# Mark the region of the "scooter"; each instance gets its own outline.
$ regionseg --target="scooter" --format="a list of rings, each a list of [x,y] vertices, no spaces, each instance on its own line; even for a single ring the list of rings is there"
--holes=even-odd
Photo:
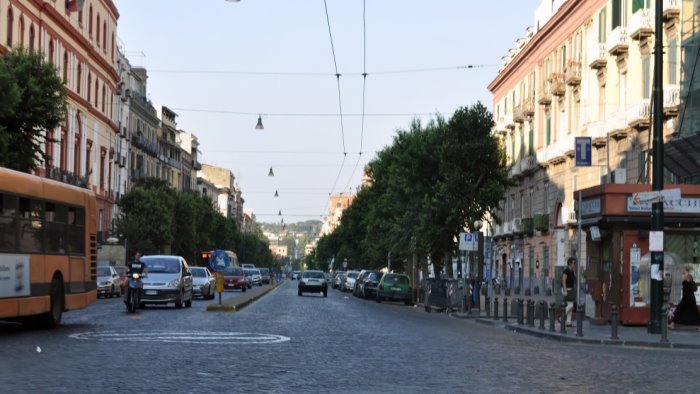
[[[125,300],[127,311],[131,313],[135,313],[136,309],[140,302],[140,293],[142,286],[141,274],[136,273],[132,273],[131,277],[128,279],[128,283],[127,296]]]

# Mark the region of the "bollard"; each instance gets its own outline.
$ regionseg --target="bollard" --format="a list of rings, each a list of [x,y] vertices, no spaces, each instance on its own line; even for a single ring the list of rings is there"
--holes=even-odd
[[[506,297],[504,297],[503,302],[503,322],[507,323],[508,319],[507,320],[508,314],[508,306],[507,302],[508,302]]]
[[[668,343],[668,324],[662,324],[661,339],[660,343]],[[664,305],[662,308],[662,315],[667,321],[668,311],[668,305]]]
[[[583,305],[579,303],[576,307],[576,322],[577,326],[576,335],[578,337],[582,337],[583,335],[582,331],[583,317]]]
[[[560,322],[561,326],[560,329],[560,333],[565,334],[566,334],[566,310],[567,302],[563,301],[561,305],[561,309]]]
[[[549,305],[549,322],[550,326],[549,331],[551,332],[555,332],[555,312],[556,304],[552,301]]]
[[[517,319],[517,324],[519,325],[523,325],[524,323],[523,319],[524,313],[523,309],[524,307],[524,301],[522,298],[518,298],[516,303],[517,307],[517,315],[516,313]]]
[[[538,305],[540,310],[540,323],[539,328],[542,330],[546,329],[545,328],[546,305],[546,301],[540,301]]]
[[[617,305],[612,305],[611,310],[611,339],[614,340],[618,340],[618,316]]]
[[[499,306],[498,301],[498,297],[494,297],[494,311],[493,318],[494,320],[498,320],[499,319],[498,312]]]
[[[535,325],[534,320],[535,322],[535,301],[533,300],[528,300],[527,319],[527,323],[529,327],[534,327]]]
[[[488,295],[486,295],[485,298],[486,318],[490,318],[491,315],[490,310],[490,301],[491,301]]]

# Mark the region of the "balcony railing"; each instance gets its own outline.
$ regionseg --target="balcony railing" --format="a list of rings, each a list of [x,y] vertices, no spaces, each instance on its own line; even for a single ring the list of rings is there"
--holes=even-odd
[[[549,230],[549,214],[536,214],[533,219],[533,223],[535,230],[543,232],[545,232]]]
[[[587,125],[587,136],[592,137],[592,144],[597,147],[604,147],[607,143],[607,134],[606,121],[602,120],[598,121],[592,122]]]
[[[663,87],[664,111],[667,115],[672,115],[678,113],[678,108],[680,104],[680,86],[677,84],[670,84]]]
[[[534,223],[533,218],[522,218],[521,224],[523,233],[527,234],[531,234],[530,235],[534,233]]]
[[[548,80],[543,82],[540,89],[538,93],[538,103],[546,106],[550,105],[552,100],[552,86],[551,81]]]
[[[629,128],[626,111],[619,111],[612,114],[607,120],[607,126],[609,135],[613,138],[618,139],[626,137]]]
[[[54,180],[84,188],[88,188],[88,176],[80,176],[68,171],[63,170],[59,167],[47,166],[46,169],[46,178],[54,179]]]
[[[562,73],[552,73],[549,78],[551,83],[552,94],[556,96],[564,96],[566,92],[566,88],[565,75]]]
[[[521,172],[525,175],[532,175],[539,167],[536,156],[527,156],[520,160],[520,164]]]
[[[680,14],[681,0],[663,0],[663,21],[667,21],[671,19],[679,17]]]
[[[535,113],[535,102],[534,97],[527,97],[523,100],[522,105],[522,110],[524,114],[524,115],[529,117],[534,115]]]
[[[612,55],[620,55],[628,51],[628,40],[626,28],[621,26],[619,26],[613,29],[608,38],[607,43],[607,48],[608,52]]]
[[[607,48],[606,43],[596,43],[590,47],[588,52],[589,66],[594,69],[598,69],[606,67],[607,61]]]
[[[639,130],[640,129],[648,128],[650,123],[650,119],[651,111],[650,104],[649,100],[643,100],[637,104],[630,106],[627,116],[628,124],[631,127]]]
[[[515,128],[515,123],[512,114],[507,114],[502,117],[502,120],[505,125],[506,128],[510,128],[511,129]]]
[[[518,178],[522,176],[522,172],[520,168],[520,162],[518,161],[514,161],[510,171],[510,176],[516,178]]]
[[[579,61],[573,60],[568,63],[566,68],[565,75],[566,84],[570,86],[576,86],[580,85],[582,76],[581,65]]]
[[[627,28],[630,38],[634,40],[641,40],[652,35],[654,31],[650,9],[646,8],[642,8],[633,14]]]
[[[525,120],[525,115],[522,108],[522,105],[515,105],[513,109],[513,118],[514,122],[519,123],[523,123]]]

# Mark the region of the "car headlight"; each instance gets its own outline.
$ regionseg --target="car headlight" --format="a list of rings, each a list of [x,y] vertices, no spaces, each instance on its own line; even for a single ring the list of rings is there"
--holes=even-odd
[[[172,281],[167,285],[170,287],[175,287],[175,288],[179,287],[180,283],[180,281],[181,280],[177,279]]]
[[[111,286],[113,282],[110,280],[109,280],[105,282],[106,287],[107,286]]]

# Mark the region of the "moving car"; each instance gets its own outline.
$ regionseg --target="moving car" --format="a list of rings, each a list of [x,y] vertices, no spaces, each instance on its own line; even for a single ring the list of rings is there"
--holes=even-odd
[[[302,296],[303,292],[323,293],[323,297],[327,297],[327,282],[323,271],[315,270],[308,270],[303,272],[300,279],[298,283],[298,296]]]
[[[410,281],[408,275],[396,273],[385,273],[382,277],[377,287],[376,300],[379,304],[382,300],[403,301],[406,305],[410,305],[412,301]]]
[[[256,269],[245,270],[250,272],[251,276],[252,284],[255,285],[262,286],[263,282],[262,281],[262,276],[259,269],[255,268]]]
[[[216,277],[205,267],[191,267],[193,287],[193,296],[200,296],[206,299],[212,299],[215,297],[216,283]]]
[[[161,304],[174,303],[176,308],[191,307],[192,303],[193,293],[192,274],[190,268],[184,258],[180,256],[166,255],[151,255],[142,257],[141,261],[146,265],[147,273],[143,278],[143,288],[141,296],[141,304]]]
[[[263,285],[264,284],[270,284],[271,282],[271,276],[270,269],[268,268],[261,268],[259,269],[260,271]]]
[[[237,267],[228,267],[222,271],[224,275],[225,287],[227,289],[240,289],[243,293],[248,289],[247,283],[246,276],[243,268]]]
[[[121,279],[114,267],[110,266],[101,266],[97,268],[97,293],[98,299],[100,296],[111,297],[121,297],[122,294]]]

